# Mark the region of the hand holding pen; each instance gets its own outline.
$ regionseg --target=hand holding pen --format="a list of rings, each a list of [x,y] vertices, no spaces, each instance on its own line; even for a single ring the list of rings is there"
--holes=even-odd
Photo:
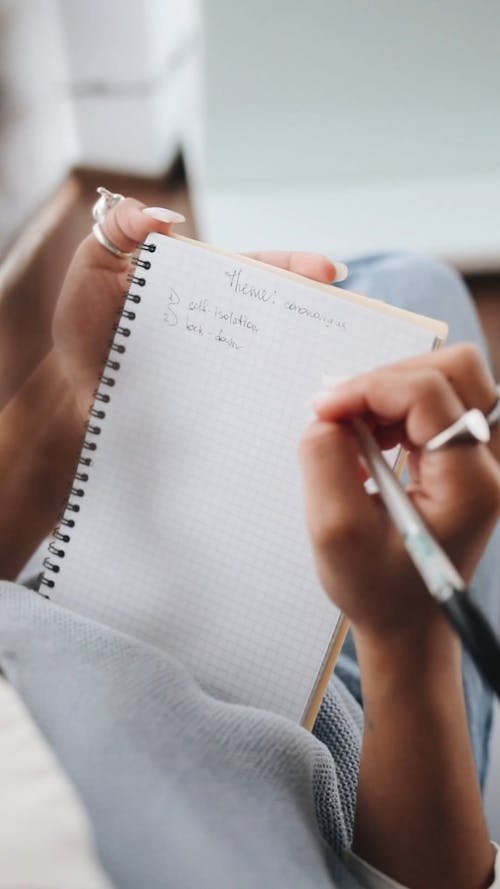
[[[429,887],[487,886],[491,884],[494,854],[489,843],[467,719],[459,632],[483,673],[498,692],[498,643],[481,611],[473,583],[469,593],[459,588],[469,584],[500,512],[500,433],[498,395],[495,383],[478,353],[471,346],[459,346],[416,358],[354,378],[322,391],[314,401],[318,420],[306,431],[301,447],[308,520],[320,577],[327,593],[351,620],[360,670],[364,719],[352,850],[403,885]],[[410,484],[403,491],[379,451],[399,444],[409,449]],[[368,469],[378,483],[379,493],[371,496],[364,487]]]
[[[469,345],[450,348],[365,374],[319,393],[313,402],[319,419],[306,434],[302,446],[309,521],[320,575],[326,590],[352,621],[357,635],[392,638],[422,631],[422,640],[430,627],[443,620],[428,593],[430,574],[422,581],[422,563],[415,568],[415,551],[436,539],[448,557],[448,584],[457,589],[469,582],[498,516],[500,505],[500,426],[496,419],[498,395],[494,380],[476,350]],[[359,459],[360,452],[369,458],[371,436],[362,436],[367,422],[374,438],[383,449],[401,444],[410,450],[409,465],[411,482],[404,494],[387,504],[387,485],[379,482],[380,496],[372,497],[365,492]],[[413,526],[405,501],[422,521],[418,529],[413,528],[413,550],[411,562],[402,535]],[[434,563],[435,596],[442,579],[443,560],[438,568],[427,551],[427,563]],[[381,500],[385,502],[394,518],[403,503],[399,524],[395,524]],[[485,419],[481,427],[479,412],[490,417],[491,434]],[[431,532],[426,541],[421,535],[423,527]]]

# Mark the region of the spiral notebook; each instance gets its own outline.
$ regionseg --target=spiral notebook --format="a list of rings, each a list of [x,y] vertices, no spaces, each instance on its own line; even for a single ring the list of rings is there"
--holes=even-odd
[[[350,375],[433,348],[446,334],[445,325],[330,286],[313,283],[295,275],[182,238],[154,235],[143,245],[93,407],[71,495],[44,562],[43,590],[56,602],[157,646],[184,662],[205,690],[223,699],[273,710],[307,726],[312,725],[345,633],[345,622],[318,583],[305,524],[297,445],[308,420],[306,404],[320,384],[322,373]]]

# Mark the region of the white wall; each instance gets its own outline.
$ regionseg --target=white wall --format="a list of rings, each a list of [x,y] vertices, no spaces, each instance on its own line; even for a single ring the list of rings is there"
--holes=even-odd
[[[91,166],[157,175],[165,171],[179,149],[189,81],[189,68],[196,50],[198,31],[193,0],[111,0],[103,4],[101,0],[58,0],[68,59],[69,88],[74,104],[81,162]]]
[[[229,0],[206,0],[207,81],[208,159],[212,182],[226,185],[242,183],[280,185],[366,179],[465,176],[500,172],[499,57],[500,5],[489,0],[448,0],[401,3],[397,0],[378,0],[377,4],[347,0],[255,0],[249,5]]]
[[[1,178],[0,247],[75,163],[155,175],[164,173],[180,145],[184,146],[203,236],[224,246],[241,249],[266,245],[322,250],[338,257],[396,247],[430,250],[469,270],[500,266],[500,116],[498,112],[500,5],[492,0],[445,0],[403,4],[390,0],[369,4],[347,0],[255,0],[250,5],[229,0],[11,0],[0,0],[0,174]],[[200,35],[205,49],[200,57]]]
[[[470,268],[499,263],[500,147],[500,116],[498,112],[500,4],[488,0],[423,0],[411,3],[389,0],[367,3],[354,0],[254,0],[250,5],[229,0],[204,0],[205,39],[204,76],[206,111],[202,143],[205,163],[197,196],[205,235],[220,243],[241,248],[270,245],[323,249],[338,256],[400,246],[431,250]]]

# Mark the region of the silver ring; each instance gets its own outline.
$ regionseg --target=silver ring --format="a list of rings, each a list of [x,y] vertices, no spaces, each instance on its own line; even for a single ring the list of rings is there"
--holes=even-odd
[[[101,225],[105,220],[109,212],[113,208],[124,199],[123,195],[113,193],[101,186],[96,189],[100,196],[93,206],[92,211],[92,215],[95,221],[92,230],[94,236],[99,243],[106,249],[115,256],[121,258],[129,258],[134,254],[131,252],[126,252],[122,250],[111,241],[105,234],[102,229]]]
[[[134,254],[123,251],[109,240],[102,230],[100,223],[96,222],[92,228],[92,232],[97,241],[106,249],[114,255],[120,258],[129,258]]]
[[[487,417],[478,409],[474,408],[466,412],[455,422],[432,438],[426,444],[423,449],[425,452],[433,452],[454,445],[472,443],[472,444],[483,443],[487,443],[490,439],[490,419],[491,414]]]
[[[104,187],[99,185],[97,192],[100,196],[93,206],[92,211],[92,216],[96,222],[101,223],[104,221],[110,210],[123,200],[124,200],[124,196],[118,193],[113,193]]]

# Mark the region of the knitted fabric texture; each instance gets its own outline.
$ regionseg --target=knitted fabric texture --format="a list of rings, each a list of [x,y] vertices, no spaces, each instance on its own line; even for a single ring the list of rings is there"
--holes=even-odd
[[[338,853],[349,844],[352,830],[361,729],[361,709],[338,679],[333,680],[315,728],[320,740],[286,719],[258,710],[215,700],[198,687],[180,664],[153,648],[72,613],[15,584],[0,583],[0,667],[19,692],[80,795],[93,823],[100,860],[119,889],[212,886],[243,889],[247,887],[354,887],[358,885],[344,869]]]

